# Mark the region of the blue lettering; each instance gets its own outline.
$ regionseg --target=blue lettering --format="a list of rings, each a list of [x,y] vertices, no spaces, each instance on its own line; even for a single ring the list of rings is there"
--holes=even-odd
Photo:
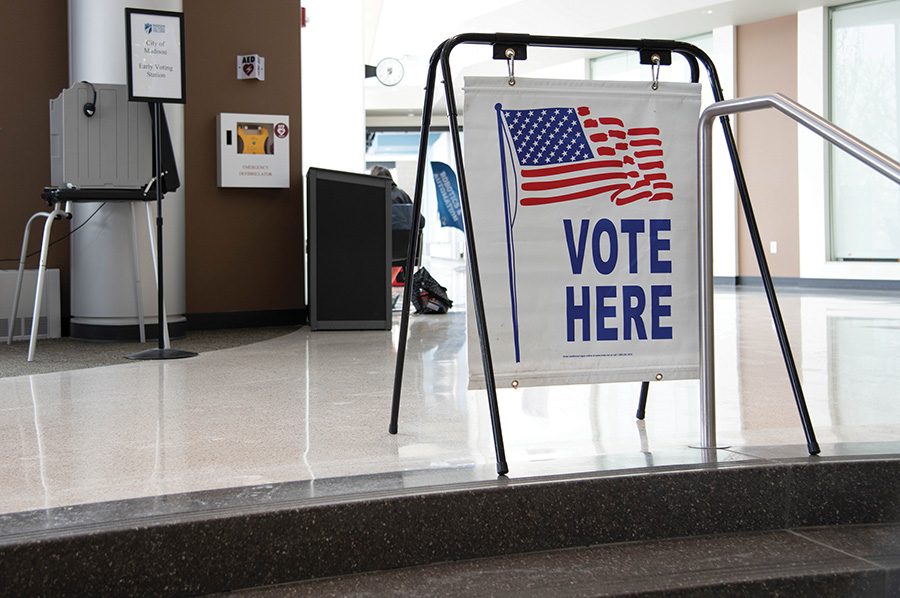
[[[673,339],[672,326],[660,326],[660,317],[671,317],[671,305],[663,304],[659,303],[662,297],[672,297],[672,289],[671,285],[655,285],[651,287],[651,333],[653,339]]]
[[[598,273],[605,275],[612,273],[616,265],[618,254],[618,247],[617,236],[615,227],[611,221],[605,218],[598,221],[595,225],[592,237],[593,259]],[[601,237],[605,232],[609,240],[609,254],[608,259],[604,260],[601,254]]]
[[[615,318],[616,312],[615,305],[605,306],[605,299],[610,298],[616,298],[616,286],[596,286],[597,315],[597,341],[618,340],[618,330],[615,328],[607,328],[603,322],[608,318]]]
[[[659,273],[672,273],[672,266],[670,260],[660,260],[659,255],[660,251],[669,251],[670,247],[670,239],[666,238],[659,238],[659,231],[671,231],[671,221],[666,219],[650,219],[650,272],[654,274]]]
[[[632,322],[637,332],[637,339],[646,340],[647,336],[642,316],[646,303],[645,293],[642,287],[633,285],[625,285],[623,288],[623,336],[624,340],[632,340]]]
[[[648,333],[643,314],[647,308],[647,294],[645,288],[637,285],[622,285],[621,301],[618,301],[618,287],[614,285],[593,286],[595,303],[591,305],[591,287],[587,286],[576,287],[566,286],[567,342],[576,342],[576,328],[579,321],[581,326],[580,340],[586,342],[591,340],[591,322],[592,312],[596,319],[596,341],[617,341],[620,337],[620,329],[622,340],[648,340]],[[651,285],[649,289],[650,293],[650,340],[673,340],[673,326],[663,325],[662,320],[672,316],[672,307],[670,303],[663,303],[664,298],[672,298],[672,285]],[[622,317],[621,322],[616,316],[620,302]],[[576,289],[580,289],[580,303],[576,303]]]
[[[585,252],[586,240],[588,235],[589,221],[586,219],[581,220],[579,240],[577,250],[573,238],[572,220],[564,218],[563,222],[572,271],[576,275],[581,274]]]
[[[620,223],[620,229],[628,236],[629,256],[629,272],[633,274],[638,273],[638,261],[637,234],[645,231],[644,221],[635,219],[623,219]]]
[[[589,287],[585,286],[581,287],[581,294],[582,296],[581,305],[575,305],[574,294],[574,287],[568,285],[566,288],[567,330],[567,342],[575,342],[575,320],[581,320],[582,324],[582,341],[590,341],[590,296]]]

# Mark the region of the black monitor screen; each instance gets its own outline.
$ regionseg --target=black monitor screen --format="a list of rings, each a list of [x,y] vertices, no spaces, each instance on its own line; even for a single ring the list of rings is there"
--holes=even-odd
[[[310,282],[311,324],[313,328],[361,329],[368,328],[390,329],[390,180],[364,175],[311,168],[308,176],[309,192]]]

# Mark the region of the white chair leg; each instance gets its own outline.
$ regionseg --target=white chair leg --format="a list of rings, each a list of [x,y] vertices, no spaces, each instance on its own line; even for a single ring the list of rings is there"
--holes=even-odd
[[[53,221],[59,216],[65,214],[64,210],[60,209],[58,204],[55,204],[53,211],[48,214],[44,227],[41,252],[37,278],[34,306],[27,362],[33,361],[36,345],[39,326],[39,321],[43,296],[43,290],[50,237]]]
[[[131,221],[131,230],[132,252],[134,274],[135,286],[135,296],[139,330],[139,337],[142,344],[146,342],[145,323],[142,296],[140,263],[138,250],[136,216],[134,202],[129,202]]]
[[[154,219],[152,213],[150,202],[146,202],[147,219],[151,253],[153,264],[157,290],[159,290],[159,275],[157,263],[157,258],[155,238],[155,230],[153,226]],[[163,301],[162,309],[162,313],[158,315],[158,324],[160,332],[163,336],[163,349],[170,349],[170,342],[165,304]]]
[[[31,225],[38,217],[47,217],[51,214],[48,212],[38,212],[31,216],[27,222],[25,227],[17,275],[17,279],[10,318],[9,320],[7,344],[11,345],[14,334],[15,325],[18,314],[18,309],[23,278],[24,272]]]

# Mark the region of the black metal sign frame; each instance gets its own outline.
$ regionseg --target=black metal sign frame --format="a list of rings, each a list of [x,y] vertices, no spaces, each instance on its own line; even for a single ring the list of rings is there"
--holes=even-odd
[[[715,66],[709,56],[701,49],[687,43],[673,40],[589,38],[550,36],[534,36],[526,34],[492,34],[468,33],[449,38],[439,45],[430,58],[423,110],[413,207],[415,222],[421,213],[425,167],[437,69],[440,63],[458,176],[474,305],[495,447],[497,471],[500,476],[509,473],[502,435],[492,359],[488,337],[460,136],[456,102],[449,59],[453,49],[462,44],[492,45],[495,57],[505,56],[504,47],[536,47],[631,51],[639,52],[643,56],[655,52],[662,56],[671,52],[681,56],[688,62],[692,82],[699,82],[699,63],[706,68],[715,101],[723,101],[724,97]],[[728,115],[720,118],[750,236],[752,241],[776,332],[806,439],[809,454],[818,454],[819,450],[763,247]],[[408,331],[409,313],[413,277],[408,275],[405,282],[389,432],[396,435],[398,428],[399,408]],[[405,272],[411,273],[414,267],[413,258],[418,250],[418,235],[411,235]],[[646,400],[647,383],[643,382],[638,414],[641,418]]]

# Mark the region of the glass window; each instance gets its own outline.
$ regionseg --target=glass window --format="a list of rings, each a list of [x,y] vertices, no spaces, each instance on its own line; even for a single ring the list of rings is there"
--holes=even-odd
[[[420,131],[380,131],[368,130],[367,135],[367,149],[366,153],[367,171],[375,164],[380,164],[390,169],[395,182],[412,197],[415,189],[418,152],[420,137]],[[462,257],[465,243],[464,237],[458,229],[440,226],[440,220],[437,208],[437,197],[434,188],[430,165],[426,165],[423,193],[422,213],[425,219],[423,257],[428,258],[437,258],[458,260]],[[456,168],[449,132],[429,131],[427,160],[448,163],[455,172]]]
[[[898,90],[900,71],[900,0],[891,0],[854,4],[833,9],[831,13],[830,61],[831,67],[830,112],[832,122],[890,156],[898,156],[900,96]],[[834,260],[898,260],[900,256],[900,187],[837,148],[831,147],[830,196],[831,250]]]
[[[591,59],[589,65],[590,79],[595,80],[628,81],[649,81],[651,76],[650,66],[640,64],[639,53],[631,51],[616,51]],[[660,69],[660,81],[690,82],[690,71],[686,61],[678,55],[673,55],[671,66],[665,66]],[[713,37],[712,32],[680,40],[696,46],[711,56],[713,52]],[[703,108],[712,102],[712,95],[708,85],[708,79],[705,69],[700,65],[700,81],[703,85],[701,101]]]

